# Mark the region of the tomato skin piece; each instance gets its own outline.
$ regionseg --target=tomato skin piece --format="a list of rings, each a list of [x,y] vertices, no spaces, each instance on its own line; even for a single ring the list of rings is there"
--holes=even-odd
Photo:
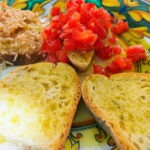
[[[43,53],[44,52],[52,52],[60,50],[62,47],[61,41],[58,39],[53,40],[49,39],[48,39],[44,41],[41,49]]]
[[[132,63],[131,59],[125,58],[118,56],[116,56],[114,60],[112,62],[108,64],[107,69],[110,73],[117,73],[122,72],[127,70],[131,70],[132,68]]]
[[[113,36],[109,36],[108,38],[108,42],[112,44],[116,44],[116,40],[115,36],[111,35]]]
[[[58,50],[60,51],[56,51],[56,55],[58,62],[69,63],[69,61],[67,56],[67,52],[64,50]]]
[[[132,68],[132,64],[133,66],[132,61],[130,58],[126,58],[125,60],[126,62],[126,66],[125,70],[131,70]]]
[[[57,30],[53,30],[53,32],[51,28],[49,31],[49,34],[47,36],[47,40],[53,40],[58,39],[56,38],[60,35],[59,34]]]
[[[84,10],[88,11],[90,15],[91,16],[93,15],[90,13],[94,12],[92,11],[95,10],[95,5],[92,3],[82,3],[80,6],[80,13]]]
[[[106,36],[106,31],[104,27],[99,23],[97,19],[93,17],[89,22],[87,26],[90,30],[91,30],[96,34],[100,37],[98,38],[104,39]]]
[[[106,67],[109,72],[113,74],[118,73],[120,72],[120,68],[119,70],[118,65],[117,67],[114,61],[113,61],[106,66],[108,67]]]
[[[85,0],[74,0],[74,2],[80,5],[85,2],[83,1]]]
[[[71,10],[75,12],[78,12],[79,10],[80,5],[74,1],[72,0],[68,0],[66,3],[66,8],[69,12]]]
[[[131,59],[125,58],[118,56],[117,56],[114,61],[116,65],[117,65],[120,70],[120,71],[129,70],[130,70],[132,66],[132,62]]]
[[[59,7],[52,7],[51,10],[51,16],[56,16],[60,14],[60,12],[61,12]]]
[[[47,40],[44,40],[42,44],[41,51],[44,52],[48,52],[49,50],[48,43],[47,45]]]
[[[95,16],[93,17],[98,19],[100,24],[104,27],[105,30],[108,30],[110,28],[113,21],[113,17],[103,8],[98,8],[100,9],[96,9],[92,11],[92,16]]]
[[[128,28],[128,23],[123,21],[124,20],[118,20],[116,24],[113,26],[111,30],[114,34],[119,35],[128,30],[129,26]]]
[[[109,77],[109,75],[106,69],[103,67],[99,65],[95,64],[93,64],[94,75],[95,74],[101,74],[106,76]]]
[[[103,48],[105,44],[104,41],[105,40],[99,39],[98,38],[94,45],[94,49],[97,51],[98,51]]]
[[[68,26],[68,28],[75,28],[77,25],[78,24],[80,23],[80,14],[78,12],[74,12],[70,18],[67,22]]]
[[[103,20],[108,21],[112,21],[112,17],[111,16],[105,9],[101,7],[102,8],[96,9],[93,11],[92,10],[92,15],[96,18],[98,18],[102,20],[100,21],[105,21]]]
[[[128,47],[125,51],[126,53],[126,57],[131,59],[133,61],[131,62],[136,62],[140,60],[144,59],[148,56],[146,56],[146,52],[144,48],[140,45],[135,45],[137,46],[132,46]]]
[[[97,52],[97,56],[102,59],[106,60],[112,57],[113,56],[113,52],[111,46],[104,46],[103,48],[98,51]]]
[[[42,33],[42,36],[44,42],[48,37],[50,34],[50,27],[48,27],[50,26],[46,27]]]
[[[46,58],[46,61],[49,62],[56,64],[57,64],[58,61],[55,53],[49,52]]]
[[[73,40],[69,39],[64,39],[63,46],[64,44],[64,48],[66,51],[70,51],[75,50],[75,44]]]
[[[81,23],[86,25],[89,21],[90,20],[92,19],[92,15],[91,12],[95,7],[95,5],[91,3],[82,3],[80,6],[81,21]]]
[[[60,33],[59,38],[62,40],[71,38],[71,34],[72,36],[71,31],[72,30],[65,30]]]
[[[97,35],[95,34],[90,30],[85,30],[80,32],[75,30],[76,31],[73,31],[72,35],[72,39],[76,42],[74,43],[78,42],[76,43],[80,42],[78,43],[83,43],[83,46],[86,42],[87,47],[89,44],[90,47],[94,45],[94,44],[97,39]]]
[[[81,17],[81,23],[85,25],[89,22],[89,19],[90,21],[92,17],[89,11],[85,9],[84,11],[84,9],[80,11]]]
[[[59,50],[55,52],[49,52],[46,58],[46,61],[56,64],[59,62],[68,63],[69,63],[68,57],[67,56],[67,52],[64,50]]]
[[[69,20],[68,19],[67,13],[60,13],[59,18],[59,22],[61,27],[65,24],[67,24],[65,23]]]
[[[59,16],[54,16],[51,21],[50,26],[51,29],[53,29],[57,30],[61,28],[61,25],[59,23]]]
[[[104,46],[96,51],[98,53],[96,53],[99,58],[106,60],[116,55],[121,53],[122,49],[116,46],[106,45],[108,46]]]
[[[121,53],[122,51],[122,49],[120,47],[116,46],[112,46],[113,55],[116,55]]]

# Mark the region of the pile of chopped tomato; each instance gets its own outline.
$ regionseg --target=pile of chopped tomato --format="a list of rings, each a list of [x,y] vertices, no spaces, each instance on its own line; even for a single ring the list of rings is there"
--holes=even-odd
[[[140,45],[136,45],[138,46],[129,46],[129,47],[125,49],[126,57],[122,57],[118,55],[115,56],[113,61],[108,64],[107,67],[104,68],[104,67],[94,64],[93,67],[95,75],[96,74],[101,74],[105,75],[109,77],[110,73],[111,74],[117,73],[125,71],[133,69],[132,68],[132,64],[138,61],[146,58],[146,52],[142,46]]]
[[[114,18],[103,8],[97,8],[94,4],[90,3],[85,3],[84,0],[68,0],[66,3],[66,12],[61,12],[60,8],[54,6],[51,10],[51,18],[49,26],[44,30],[43,34],[43,43],[41,51],[44,53],[47,53],[47,61],[55,63],[60,62],[70,63],[67,56],[70,51],[89,51],[94,49],[97,56],[102,59],[106,60],[112,57],[116,58],[106,67],[108,68],[97,69],[98,67],[96,64],[94,67],[94,73],[100,73],[105,74],[104,71],[114,73],[122,71],[131,68],[131,63],[137,61],[146,57],[142,47],[138,46],[139,47],[130,47],[126,50],[127,56],[124,58],[117,56],[122,52],[122,48],[117,45],[116,39],[116,35],[119,35],[128,30],[128,23],[121,20],[114,21]],[[138,51],[139,55],[135,56]]]
[[[104,44],[103,40],[107,38],[107,34],[111,27],[112,27],[113,21],[113,17],[103,8],[99,8],[98,10],[94,4],[90,3],[86,3],[82,0],[70,0],[66,2],[66,10],[65,12],[61,12],[60,8],[54,6],[51,10],[51,18],[49,26],[45,29],[43,33],[43,37],[44,41],[43,42],[42,51],[47,53],[48,54],[47,59],[48,61],[55,62],[55,63],[59,61],[68,63],[67,54],[70,51],[88,51],[94,49],[99,50],[102,46],[103,48]],[[115,42],[115,38],[113,37],[108,39],[111,43]],[[123,28],[121,31],[123,32]],[[115,27],[114,25],[113,28]]]

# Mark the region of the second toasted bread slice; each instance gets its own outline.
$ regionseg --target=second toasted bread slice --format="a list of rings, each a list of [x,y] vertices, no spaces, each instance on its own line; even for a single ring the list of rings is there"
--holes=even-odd
[[[109,131],[114,138],[118,147],[122,150],[149,150],[150,148],[150,90],[150,74],[134,73],[123,73],[111,76],[110,79],[104,76],[100,75],[92,75],[85,79],[82,86],[82,94],[86,104],[94,114],[97,119],[106,130]]]

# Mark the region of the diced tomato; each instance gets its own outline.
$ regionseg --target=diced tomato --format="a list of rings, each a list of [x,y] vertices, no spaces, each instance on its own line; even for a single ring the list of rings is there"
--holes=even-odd
[[[120,70],[117,65],[116,65],[114,61],[113,61],[107,65],[107,70],[111,73],[113,74],[121,72],[120,71]]]
[[[131,59],[133,63],[134,62],[137,62],[138,61],[146,58],[146,52],[144,48],[140,45],[135,45],[137,46],[132,46],[128,47],[125,51],[126,51],[126,57]]]
[[[80,7],[81,20],[81,24],[82,23],[86,25],[89,21],[90,20],[92,19],[92,15],[91,12],[95,7],[95,5],[91,3],[82,3]]]
[[[59,22],[59,17],[58,16],[54,16],[56,17],[51,20],[50,28],[57,31],[61,28],[61,26]]]
[[[116,55],[121,53],[122,49],[116,46],[106,45],[108,46],[104,46],[96,51],[97,52],[97,56],[102,59],[106,60]]]
[[[102,19],[100,20],[102,21],[107,20],[108,21],[113,21],[110,19],[112,19],[110,14],[103,8],[102,7],[98,9],[94,9],[92,12],[92,15],[96,18]],[[103,20],[103,19],[104,19],[105,20]]]
[[[72,51],[76,49],[75,46],[75,44],[73,40],[69,39],[64,39],[63,45],[64,43],[64,49],[68,51]]]
[[[42,51],[45,52],[57,51],[61,49],[62,47],[62,45],[59,39],[54,40],[48,39],[49,40],[45,40],[43,43],[42,47]]]
[[[56,55],[58,62],[68,63],[69,62],[66,51],[64,50],[58,50],[60,51],[56,51]]]
[[[94,3],[82,3],[80,6],[80,13],[82,10],[86,10],[90,12],[97,7],[95,5]]]
[[[122,71],[129,69],[130,70],[132,66],[132,64],[131,66],[132,62],[131,59],[125,58],[118,56],[117,56],[114,61],[116,65],[117,67],[118,65],[118,68]]]
[[[94,45],[94,49],[98,51],[99,50],[103,48],[105,44],[104,41],[105,40],[99,39],[98,38]]]
[[[68,63],[68,59],[67,55],[68,51],[79,51],[83,50],[85,51],[95,49],[98,56],[99,57],[106,60],[112,57],[121,53],[122,49],[117,44],[116,39],[114,34],[120,34],[127,30],[128,30],[128,26],[127,22],[123,22],[122,20],[118,20],[114,26],[112,26],[114,20],[112,16],[103,8],[97,8],[94,4],[90,3],[85,3],[84,0],[68,0],[66,3],[66,12],[61,12],[60,8],[54,6],[51,10],[51,18],[49,26],[46,28],[42,34],[43,39],[43,43],[41,51],[47,54],[47,60],[55,63],[60,62],[58,61]],[[111,72],[116,72],[128,69],[130,69],[131,63],[131,58],[133,62],[145,57],[144,52],[140,49],[130,48],[126,50],[127,56],[126,60],[125,58],[116,57],[114,61],[107,66],[108,70]],[[102,74],[107,74],[107,69],[99,66],[95,65],[93,70]],[[140,56],[133,56],[137,51]]]
[[[61,12],[59,7],[52,7],[51,10],[51,16],[56,16],[60,14],[60,12]]]
[[[75,3],[71,0],[68,0],[66,3],[66,8],[67,10],[73,6],[74,4]]]
[[[73,10],[75,13],[75,11],[79,11],[79,7],[80,5],[74,1],[72,0],[68,0],[66,3],[66,8],[68,11]]]
[[[123,21],[124,20],[118,20],[116,24],[112,27],[111,31],[115,34],[118,35],[128,30],[129,26],[128,28],[128,23]]]
[[[80,14],[78,12],[74,12],[70,18],[67,23],[68,24],[68,28],[73,28],[77,26],[78,23],[79,25],[80,21]]]
[[[112,62],[108,64],[107,69],[110,73],[117,73],[128,70],[131,70],[132,66],[132,62],[131,59],[125,58],[118,56],[116,56],[114,60]]]
[[[62,50],[58,50],[58,51],[55,52],[57,53],[53,52],[48,53],[46,60],[47,61],[53,63],[57,64],[55,63],[59,62],[68,63],[69,62],[68,59],[66,51]]]
[[[98,8],[100,9],[96,9],[92,11],[92,16],[95,16],[93,17],[99,19],[99,23],[107,30],[110,28],[113,21],[113,19],[111,15],[103,8]]]
[[[65,29],[67,30],[62,31],[59,36],[60,39],[62,40],[71,38],[72,32],[71,34],[72,30],[70,29],[71,30],[67,29],[69,30]]]
[[[68,19],[67,13],[60,13],[59,18],[59,22],[61,26],[61,27],[65,24],[67,24],[65,23],[69,20]]]
[[[115,36],[111,35],[113,36],[109,36],[108,39],[108,41],[112,44],[116,44],[116,40]]]
[[[43,52],[49,52],[49,48],[47,42],[48,44],[47,40],[44,40],[42,45],[41,50]]]
[[[112,57],[113,55],[112,47],[110,46],[105,46],[102,48],[98,50],[100,51],[97,51],[97,56],[102,59],[106,60]]]
[[[46,56],[46,61],[56,64],[57,64],[58,61],[55,53],[48,53],[47,58]]]
[[[94,75],[95,74],[101,74],[106,76],[109,77],[109,75],[106,69],[103,67],[99,65],[93,64]]]
[[[47,39],[51,40],[55,40],[59,35],[59,32],[57,30],[53,30],[53,32],[51,28],[49,31],[49,34],[47,35]]]
[[[92,17],[89,11],[88,10],[84,10],[84,9],[80,11],[81,17],[81,23],[86,25],[89,21],[89,19],[90,21]]]
[[[50,34],[50,27],[49,26],[45,28],[42,34],[43,41],[45,41],[48,37]]]
[[[72,35],[72,39],[76,42],[80,42],[84,44],[85,43],[90,46],[93,46],[95,42],[97,39],[97,35],[95,34],[90,30],[86,30],[79,32],[77,31],[73,31]]]
[[[100,37],[98,38],[104,39],[106,35],[106,31],[104,27],[100,24],[96,18],[92,18],[89,22],[87,26],[87,27],[91,30],[96,34]]]
[[[123,51],[122,50],[120,47],[116,46],[112,46],[112,51],[114,56],[115,55],[119,54]]]
[[[74,0],[74,2],[80,5],[85,2],[83,1],[85,0]]]
[[[131,70],[132,68],[132,60],[129,58],[125,58],[127,59],[123,58],[125,59],[126,63],[126,67],[125,70]]]

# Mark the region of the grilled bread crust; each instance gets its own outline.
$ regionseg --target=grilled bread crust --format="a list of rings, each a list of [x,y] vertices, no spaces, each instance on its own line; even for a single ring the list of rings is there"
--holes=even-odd
[[[111,75],[110,79],[102,75],[91,75],[87,77],[84,81],[82,85],[82,95],[86,104],[93,113],[98,122],[112,135],[118,146],[121,150],[150,150],[150,127],[149,129],[150,123],[150,74],[134,73],[119,73],[121,74]]]
[[[4,143],[8,143],[13,144],[19,148],[29,150],[59,150],[63,149],[65,142],[70,130],[74,115],[76,111],[77,107],[81,94],[80,84],[79,79],[74,69],[70,66],[61,62],[56,65],[51,63],[37,63],[19,67],[13,71],[6,77],[0,81],[0,137],[3,141],[1,139],[0,145]]]

